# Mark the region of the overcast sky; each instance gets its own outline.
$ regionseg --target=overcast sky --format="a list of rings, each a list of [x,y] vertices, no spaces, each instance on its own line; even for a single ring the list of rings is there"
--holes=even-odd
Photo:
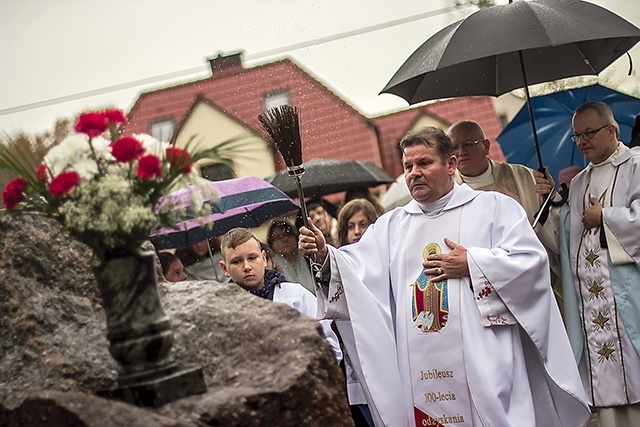
[[[244,50],[245,66],[256,65],[285,57],[290,57],[365,115],[373,116],[407,107],[406,102],[393,95],[378,93],[408,56],[427,38],[446,25],[471,13],[476,9],[464,7],[448,12],[454,0],[100,0],[0,0],[0,132],[37,132],[51,129],[57,118],[72,116],[87,109],[114,106],[128,111],[141,92],[209,76],[207,57]],[[602,73],[609,85],[624,91],[640,91],[639,73],[627,78],[628,60],[624,56]],[[635,24],[640,27],[640,8],[638,0],[591,0]],[[86,92],[103,94],[83,97],[77,100],[54,103],[57,98],[73,97]],[[635,67],[640,67],[640,45],[631,50]],[[394,21],[417,16],[422,18],[393,25]],[[307,46],[302,42],[314,42]]]

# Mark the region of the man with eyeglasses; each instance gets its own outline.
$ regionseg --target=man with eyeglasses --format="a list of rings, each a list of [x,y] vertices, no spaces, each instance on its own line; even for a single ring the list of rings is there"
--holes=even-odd
[[[589,164],[573,178],[570,185],[568,218],[559,218],[563,268],[572,272],[573,284],[564,282],[565,320],[582,378],[592,406],[599,407],[600,427],[640,426],[640,224],[640,151],[630,149],[618,141],[619,132],[611,109],[603,102],[589,102],[576,109],[572,121],[573,133],[571,137]],[[549,220],[559,220],[554,209]],[[538,182],[543,182],[544,176],[536,171]],[[553,186],[553,181],[547,174],[547,179]]]
[[[544,199],[537,192],[535,175],[533,170],[523,165],[495,161],[489,158],[490,141],[486,138],[483,130],[477,122],[468,120],[462,120],[451,125],[448,132],[453,144],[458,163],[455,179],[458,184],[464,183],[477,190],[488,191],[496,191],[511,197],[520,203],[527,214],[529,223],[533,223]],[[557,250],[557,240],[556,229],[552,223],[544,222],[535,227],[536,234],[547,250],[550,255]],[[549,256],[552,286],[558,304],[562,306],[561,281],[560,267],[555,256]],[[548,184],[545,188],[547,194],[554,189]]]
[[[589,422],[590,412],[585,402],[584,391],[550,286],[546,253],[529,224],[523,208],[513,198],[491,191],[477,191],[454,182],[457,161],[450,138],[441,130],[434,127],[423,127],[407,133],[399,143],[407,185],[412,197],[411,201],[382,215],[370,226],[357,244],[335,248],[327,245],[322,232],[311,222],[300,230],[299,249],[321,266],[316,287],[320,316],[335,320],[376,424],[396,427],[451,425],[463,426],[574,427],[584,426]]]
[[[453,143],[455,155],[459,161],[455,178],[457,183],[465,183],[475,190],[493,190],[512,197],[520,203],[527,213],[530,223],[534,221],[534,216],[543,201],[536,191],[536,181],[532,170],[525,166],[517,164],[511,164],[495,161],[489,158],[490,141],[486,138],[482,128],[476,121],[465,120],[454,123],[447,132]]]

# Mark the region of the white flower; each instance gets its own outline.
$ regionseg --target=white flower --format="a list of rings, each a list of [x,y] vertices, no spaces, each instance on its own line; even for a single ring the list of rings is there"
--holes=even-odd
[[[93,156],[100,161],[112,161],[113,157],[110,152],[109,141],[101,137],[92,138],[90,146],[88,136],[83,134],[74,134],[64,139],[60,144],[50,150],[44,159],[45,164],[50,171],[53,177],[64,171],[76,171],[82,179],[90,179],[98,173],[98,167]]]
[[[162,159],[164,156],[164,152],[168,144],[160,141],[147,134],[134,134],[133,137],[142,143],[142,144],[147,154],[152,154]]]
[[[82,180],[92,179],[98,172],[98,167],[96,162],[90,158],[87,157],[76,160],[71,168],[77,172]]]
[[[96,137],[92,139],[93,149],[98,159],[103,160],[110,161],[114,161],[115,159],[111,154],[110,141],[102,137]]]
[[[123,180],[119,174],[108,174],[97,180],[91,180],[80,183],[74,192],[75,196],[64,203],[60,208],[60,212],[64,217],[64,223],[69,230],[79,235],[90,234],[103,236],[103,244],[109,248],[123,247],[127,245],[129,236],[133,235],[144,236],[158,224],[158,219],[151,209],[148,200],[144,195],[136,194],[131,181]]]

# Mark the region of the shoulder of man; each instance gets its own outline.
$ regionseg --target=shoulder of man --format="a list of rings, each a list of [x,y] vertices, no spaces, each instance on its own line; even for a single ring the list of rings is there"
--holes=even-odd
[[[495,204],[506,207],[512,206],[521,209],[524,213],[524,209],[520,203],[512,197],[504,194],[498,191],[479,191],[475,190],[479,193],[474,199],[474,202],[482,204],[486,207],[491,204]]]
[[[496,165],[500,165],[497,167],[503,167],[511,169],[514,173],[521,173],[528,174],[532,176],[534,171],[533,169],[521,164],[504,162],[493,161],[495,166]]]

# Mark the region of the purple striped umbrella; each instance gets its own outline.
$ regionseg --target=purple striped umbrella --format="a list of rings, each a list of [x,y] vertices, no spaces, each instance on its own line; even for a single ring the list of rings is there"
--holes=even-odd
[[[179,221],[174,227],[166,227],[153,231],[150,235],[150,240],[158,250],[170,248],[188,247],[210,238],[222,235],[236,227],[257,227],[266,221],[298,210],[300,206],[280,190],[264,180],[254,176],[239,178],[189,186],[176,191],[160,199],[159,204],[167,203],[174,209]],[[205,198],[203,205],[209,210],[205,215],[197,216],[189,209],[194,191],[211,195]]]

